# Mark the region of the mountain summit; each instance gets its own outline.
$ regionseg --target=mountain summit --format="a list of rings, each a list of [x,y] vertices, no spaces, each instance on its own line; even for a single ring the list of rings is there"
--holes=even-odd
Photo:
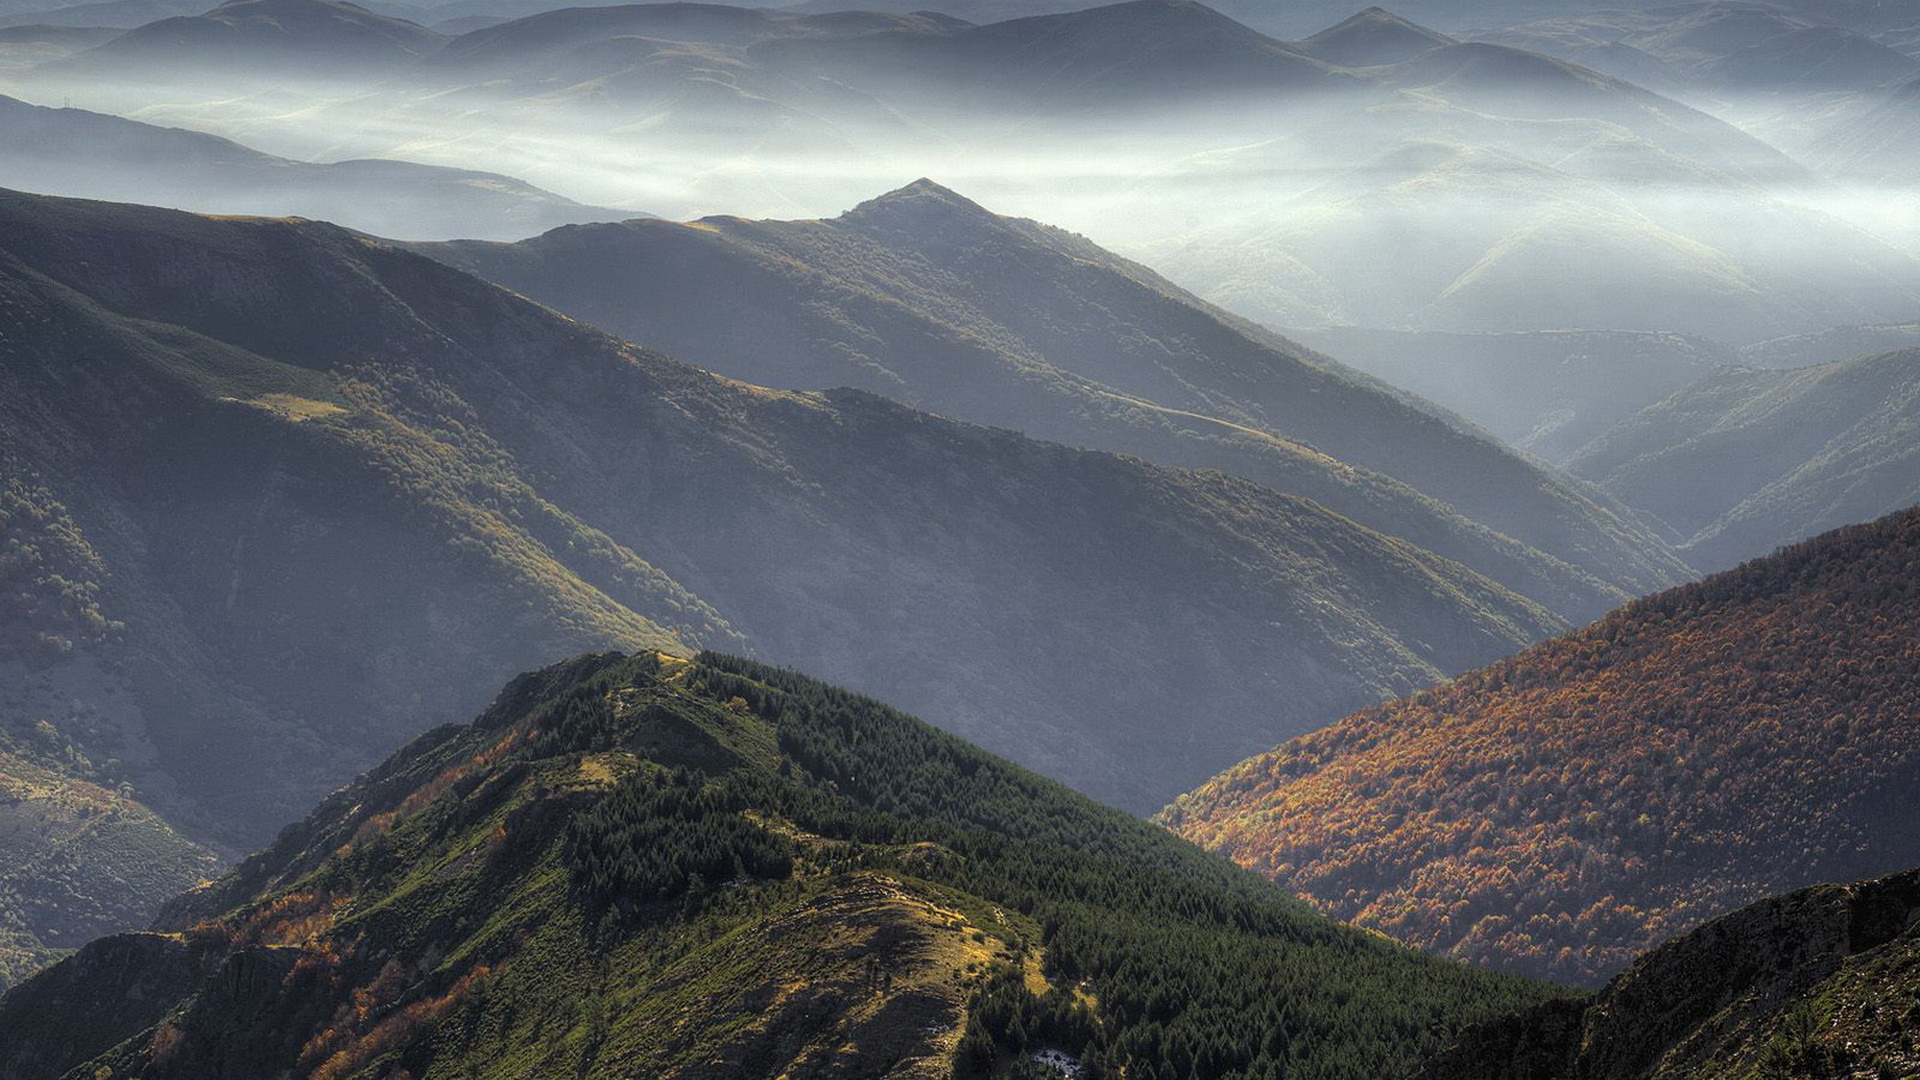
[[[1284,1068],[1334,1080],[1370,1080],[1382,1068],[1407,1068],[1464,1024],[1538,1001],[1546,989],[1423,956],[1303,911],[1264,882],[1137,819],[1101,806],[881,705],[785,671],[709,654],[690,661],[652,654],[587,656],[515,679],[474,724],[434,729],[331,798],[224,879],[178,900],[158,933],[106,938],[0,999],[0,1080],[301,1076],[323,1080],[370,1075],[761,1080],[767,1077],[980,1080],[1041,1054],[1103,1076],[1274,1075]]]
[[[1323,61],[1345,67],[1367,67],[1403,62],[1435,47],[1457,44],[1457,40],[1408,20],[1379,7],[1370,7],[1341,22],[1299,42],[1300,51]]]

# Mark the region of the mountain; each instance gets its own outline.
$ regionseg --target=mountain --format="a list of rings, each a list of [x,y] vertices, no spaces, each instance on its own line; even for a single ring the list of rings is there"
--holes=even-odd
[[[1843,325],[1907,322],[1920,307],[1920,259],[1851,219],[1884,204],[1825,189],[1807,167],[1709,112],[1558,58],[1484,42],[1436,39],[1416,25],[1375,12],[1302,43],[1285,42],[1189,0],[1141,0],[973,25],[965,14],[776,11],[690,3],[555,10],[480,29],[369,70],[344,64],[291,79],[180,64],[163,77],[129,77],[112,43],[21,73],[25,95],[212,132],[307,161],[386,156],[511,174],[599,205],[638,205],[672,216],[808,217],[836,210],[912,175],[937,174],[992,204],[1083,232],[1239,314],[1270,325],[1459,332],[1610,330],[1684,333],[1738,344]],[[340,51],[317,38],[301,47],[317,57]]]
[[[396,66],[438,50],[446,38],[417,24],[377,14],[345,0],[229,0],[201,14],[172,17],[146,24],[50,67],[70,77],[100,71],[119,77],[138,76],[204,80],[209,65],[219,65],[224,75],[264,76],[269,74],[366,72]]]
[[[1731,369],[1712,375],[1637,413],[1571,456],[1565,464],[1571,471],[1590,478],[1632,506],[1674,528],[1691,562],[1706,568],[1721,567],[1851,521],[1867,519],[1920,501],[1920,349],[1910,349],[1783,371]]]
[[[1835,148],[1840,143],[1873,136],[1848,135],[1871,126],[1865,115],[1890,89],[1920,76],[1920,57],[1900,48],[1901,38],[1888,32],[1887,12],[1871,11],[1875,5],[1769,4],[1737,0],[1708,0],[1702,3],[1621,8],[1532,20],[1480,34],[1485,39],[1547,53],[1658,89],[1732,122],[1831,175],[1854,180],[1869,178]]]
[[[1669,1080],[1729,1076],[1909,1076],[1920,1070],[1910,1034],[1920,949],[1912,928],[1920,911],[1920,870],[1849,885],[1823,885],[1755,903],[1664,944],[1633,964],[1587,1004],[1555,1003],[1467,1033],[1456,1047],[1421,1069],[1421,1080],[1603,1080],[1654,1077]]]
[[[1457,44],[1455,40],[1402,18],[1379,7],[1370,7],[1299,42],[1300,50],[1318,59],[1343,67],[1363,67],[1399,63],[1435,47]]]
[[[688,224],[637,222],[560,230],[514,245],[459,242],[414,248],[594,324],[735,378],[787,388],[855,386],[956,418],[1017,429],[1047,439],[1135,454],[1166,464],[1220,469],[1307,498],[1365,525],[1456,560],[1573,620],[1592,618],[1622,600],[1686,576],[1655,540],[1589,492],[1523,460],[1431,408],[1195,299],[1151,272],[1058,229],[999,215],[923,179],[826,221],[787,222],[708,218]]]
[[[1745,0],[1708,0],[1702,3],[1629,7],[1535,20],[1475,35],[1482,39],[1552,54],[1634,81],[1651,75],[1673,89],[1732,95],[1758,93],[1810,94],[1872,90],[1913,74],[1920,61],[1885,45],[1863,31],[1848,26],[1835,8],[1805,5],[1799,10]]]
[[[1824,880],[1850,880],[1920,863],[1909,790],[1920,774],[1920,736],[1911,722],[1920,692],[1920,514],[1919,508],[1831,533],[1686,587],[1635,602],[1593,625],[1409,698],[1362,712],[1231,769],[1164,811],[1164,820],[1181,834],[1269,875],[1322,910],[1446,954],[1571,980],[1597,981],[1665,937],[1766,895]]]
[[[1358,1079],[1409,1066],[1461,1025],[1538,1001],[1546,989],[1416,954],[1308,913],[1250,874],[881,705],[788,672],[705,653],[691,662],[658,654],[586,656],[516,679],[472,725],[435,728],[339,793],[225,878],[172,904],[158,932],[107,937],[0,999],[0,1077],[143,1077],[427,1075],[987,1077],[1046,1055],[1088,1076],[1305,1075]]]
[[[836,672],[1118,804],[1145,810],[1282,735],[1507,653],[1563,625],[1542,608],[1464,568],[1300,499],[1217,473],[1188,472],[947,420],[856,391],[780,392],[711,375],[599,333],[463,273],[330,224],[212,217],[8,193],[0,203],[0,460],[33,491],[34,514],[9,516],[7,543],[63,555],[42,599],[5,617],[55,675],[75,716],[45,718],[90,761],[119,761],[135,795],[195,841],[248,846],[435,717],[478,706],[463,687],[585,648],[725,646]],[[7,728],[31,728],[38,716],[7,713]]]
[[[1635,413],[1723,367],[1742,362],[1749,354],[1706,339],[1656,331],[1546,331],[1504,334],[1388,331],[1351,327],[1329,327],[1300,332],[1302,340],[1396,386],[1419,394],[1481,425],[1511,445],[1550,462],[1560,462]],[[1771,344],[1781,351],[1790,347],[1783,341]]]
[[[140,202],[214,213],[293,215],[322,219],[381,235],[421,239],[480,235],[511,240],[566,224],[646,215],[581,204],[507,176],[386,160],[363,160],[316,164],[267,155],[213,135],[152,125],[83,110],[43,108],[0,95],[0,185],[59,195]]]

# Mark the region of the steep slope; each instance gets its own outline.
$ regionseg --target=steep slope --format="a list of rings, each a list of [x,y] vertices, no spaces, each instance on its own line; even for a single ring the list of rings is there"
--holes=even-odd
[[[0,185],[50,194],[139,202],[205,212],[295,215],[332,221],[351,228],[404,239],[434,239],[455,236],[518,239],[564,224],[641,217],[645,214],[583,205],[506,176],[386,160],[361,160],[318,165],[265,154],[216,136],[174,128],[164,128],[79,109],[50,109],[0,96]]]
[[[473,725],[438,727],[334,797],[222,881],[173,905],[163,933],[107,938],[0,999],[0,1077],[202,1077],[264,1074],[645,1077],[986,1077],[1039,1053],[1063,1054],[1087,1075],[1366,1077],[1409,1064],[1460,1025],[1538,1000],[1543,989],[1425,957],[1311,915],[1239,869],[875,703],[786,672],[707,654],[692,662],[657,655],[585,657],[515,680]]]
[[[101,934],[147,922],[163,901],[216,870],[213,854],[185,837],[131,796],[130,780],[149,749],[130,742],[122,729],[128,705],[109,674],[92,661],[92,652],[125,629],[103,604],[104,562],[48,490],[14,459],[0,459],[0,612],[0,759],[0,990],[64,951]]]
[[[1194,298],[1145,269],[1060,230],[999,215],[924,179],[826,221],[775,222],[713,217],[685,225],[646,221],[560,231],[515,245],[458,243],[415,248],[590,322],[732,376],[791,389],[848,384],[951,416],[1015,428],[1043,438],[1137,454],[1168,464],[1221,469],[1320,503],[1367,526],[1452,558],[1572,619],[1592,618],[1622,598],[1678,580],[1678,566],[1654,539],[1580,487],[1528,463],[1451,418]]]
[[[35,604],[73,604],[77,625],[112,628],[39,646],[33,606],[5,616],[83,708],[64,734],[92,761],[118,760],[138,796],[196,837],[251,844],[433,717],[470,707],[475,683],[581,648],[722,645],[819,667],[863,688],[883,691],[1104,799],[1143,810],[1278,737],[1509,652],[1559,625],[1551,615],[1470,571],[1298,499],[1222,475],[1179,471],[937,418],[860,392],[777,392],[709,375],[590,330],[458,271],[325,224],[236,219],[9,194],[0,203],[0,453],[97,560]]]
[[[1768,1077],[1911,1076],[1920,1071],[1911,1033],[1920,962],[1920,870],[1850,885],[1824,885],[1755,903],[1662,945],[1615,978],[1587,1007],[1558,1003],[1467,1033],[1459,1045],[1421,1070],[1422,1080],[1675,1080],[1735,1075]]]
[[[1920,348],[1783,371],[1735,369],[1712,375],[1639,412],[1570,457],[1567,468],[1600,484],[1625,502],[1673,526],[1695,565],[1718,568],[1823,531],[1920,502]]]
[[[1634,603],[1592,626],[1410,698],[1353,716],[1228,771],[1164,812],[1176,831],[1273,877],[1323,910],[1445,953],[1570,979],[1595,980],[1670,934],[1767,894],[1823,880],[1847,880],[1920,862],[1909,790],[1920,774],[1920,646],[1920,508],[1832,533],[1704,581]]]

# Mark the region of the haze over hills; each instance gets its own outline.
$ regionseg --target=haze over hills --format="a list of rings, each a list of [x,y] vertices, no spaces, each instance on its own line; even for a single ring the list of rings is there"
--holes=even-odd
[[[1420,955],[1311,914],[1238,868],[881,705],[787,672],[705,653],[693,662],[658,655],[584,657],[516,679],[472,725],[437,727],[327,801],[223,880],[171,904],[159,933],[107,937],[0,999],[0,1077],[202,1077],[261,1072],[331,1078],[403,1069],[414,1075],[628,1077],[988,1077],[1048,1050],[1090,1075],[1366,1078],[1410,1066],[1461,1026],[1543,999],[1546,989]]]
[[[1910,349],[1789,370],[1730,369],[1708,377],[1639,412],[1570,457],[1566,467],[1601,484],[1625,502],[1675,529],[1691,562],[1706,569],[1718,568],[1835,527],[1920,503],[1920,349]]]
[[[798,218],[830,213],[908,175],[938,175],[991,204],[1086,233],[1239,313],[1269,324],[1473,332],[1579,329],[1690,333],[1737,344],[1842,325],[1909,321],[1920,308],[1920,260],[1863,229],[1901,211],[1891,187],[1827,189],[1813,173],[1736,127],[1667,97],[1542,54],[1450,37],[1378,10],[1330,17],[1323,33],[1289,44],[1187,0],[1143,0],[976,25],[948,15],[771,11],[681,3],[552,11],[473,31],[369,74],[352,64],[264,82],[192,68],[164,91],[122,77],[121,49],[165,59],[132,35],[18,76],[19,95],[207,129],[281,155],[322,160],[387,156],[511,174],[589,201],[693,218],[715,212]],[[302,29],[313,56],[329,55],[335,33]],[[1384,235],[1393,236],[1396,259],[1373,258]]]
[[[1909,793],[1920,761],[1912,718],[1920,685],[1920,512],[1920,507],[1833,532],[1695,584],[1635,602],[1595,624],[1399,702],[1362,712],[1229,770],[1163,812],[1175,831],[1263,872],[1328,913],[1450,955],[1565,979],[1597,981],[1670,934],[1771,893],[1826,880],[1848,880],[1920,863]]]
[[[1187,472],[938,418],[859,391],[779,392],[719,378],[620,342],[431,260],[319,223],[236,219],[10,194],[0,204],[7,304],[0,347],[0,450],[85,547],[57,570],[113,630],[52,655],[66,695],[103,719],[56,729],[93,760],[118,759],[135,791],[193,837],[250,843],[435,715],[473,706],[457,687],[578,648],[722,645],[833,671],[1120,805],[1143,810],[1273,739],[1504,654],[1565,625],[1548,611],[1468,569],[1295,497],[1217,473]]]
[[[215,136],[173,128],[163,128],[78,109],[48,109],[0,96],[0,186],[80,197],[130,201],[205,212],[295,215],[327,220],[352,228],[405,239],[433,239],[464,235],[516,240],[562,224],[625,219],[646,214],[584,205],[505,176],[388,160],[358,160],[319,165],[267,155]]]
[[[1509,444],[1551,463],[1561,461],[1633,414],[1725,366],[1739,364],[1747,353],[1706,339],[1665,332],[1555,331],[1504,334],[1389,331],[1333,327],[1302,332],[1301,339],[1391,384],[1426,397],[1478,423]]]
[[[1710,1078],[1731,1075],[1786,1076],[1906,1076],[1920,1070],[1911,1035],[1920,948],[1914,929],[1920,910],[1920,871],[1847,885],[1822,885],[1758,902],[1662,944],[1609,983],[1591,1003],[1556,1002],[1467,1033],[1458,1045],[1420,1069],[1420,1080],[1593,1080]]]
[[[228,0],[202,13],[164,19],[137,27],[70,60],[56,61],[56,70],[67,70],[68,65],[111,67],[121,74],[147,78],[185,77],[211,63],[229,68],[232,74],[265,74],[270,68],[284,75],[324,73],[334,76],[379,71],[440,50],[446,38],[414,23],[377,14],[345,0]]]
[[[790,389],[851,385],[961,419],[1014,428],[1039,437],[1130,453],[1171,465],[1217,468],[1308,498],[1367,526],[1454,559],[1567,617],[1581,620],[1687,574],[1650,534],[1579,486],[1528,463],[1436,411],[1193,298],[1147,270],[1060,230],[997,214],[923,179],[826,221],[780,222],[711,218],[683,225],[649,221],[564,229],[519,244],[439,243],[415,248],[616,333],[734,377]]]

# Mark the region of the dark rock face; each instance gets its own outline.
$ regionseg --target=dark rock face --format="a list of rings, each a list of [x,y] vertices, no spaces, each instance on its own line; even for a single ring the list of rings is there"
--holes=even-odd
[[[1661,1080],[1738,1074],[1741,1066],[1771,1069],[1762,1075],[1829,1076],[1912,1074],[1912,1045],[1880,1018],[1883,1000],[1911,1003],[1920,983],[1911,962],[1920,949],[1914,930],[1920,914],[1920,870],[1855,884],[1821,886],[1760,901],[1675,939],[1645,955],[1607,985],[1585,1009],[1570,1003],[1557,1004],[1473,1031],[1421,1073],[1424,1080]]]

